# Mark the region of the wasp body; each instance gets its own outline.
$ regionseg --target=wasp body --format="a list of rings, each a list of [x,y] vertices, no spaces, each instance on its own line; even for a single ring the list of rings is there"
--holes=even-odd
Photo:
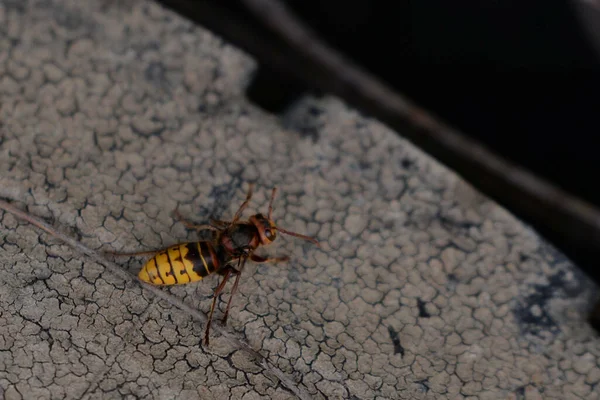
[[[155,254],[143,267],[140,271],[138,277],[143,281],[156,285],[167,285],[184,284],[201,280],[212,273],[216,272],[222,265],[226,264],[229,260],[228,254],[220,247],[215,247],[210,241],[194,242],[177,244]]]
[[[152,254],[153,256],[141,269],[138,276],[142,281],[155,285],[169,285],[184,284],[201,280],[211,274],[216,273],[224,277],[214,292],[213,300],[205,332],[205,344],[209,344],[209,331],[217,298],[232,274],[236,277],[222,321],[226,323],[232,299],[237,290],[241,272],[247,259],[258,263],[287,261],[289,257],[263,257],[254,253],[257,248],[270,244],[275,240],[277,231],[304,239],[319,245],[315,239],[277,227],[272,219],[272,207],[277,189],[272,189],[268,217],[259,213],[250,217],[248,221],[239,221],[243,210],[247,207],[252,196],[252,184],[250,187],[246,199],[236,213],[232,221],[211,220],[211,225],[196,225],[183,219],[176,210],[178,217],[187,227],[199,230],[212,230],[215,234],[212,241],[202,241],[177,244],[163,250],[152,252],[113,254],[118,255],[133,255]]]

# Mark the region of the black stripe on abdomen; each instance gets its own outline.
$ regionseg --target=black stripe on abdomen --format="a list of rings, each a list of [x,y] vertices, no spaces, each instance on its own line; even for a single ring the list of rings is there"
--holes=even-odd
[[[207,242],[200,242],[200,247],[203,255],[208,267],[210,273],[214,273],[219,267],[219,261],[216,256],[215,252],[211,243]]]
[[[210,274],[210,266],[208,266],[208,261],[202,253],[209,269],[209,270],[206,269],[199,250],[199,245],[203,242],[197,243],[187,243],[186,245],[188,249],[188,253],[186,254],[185,259],[193,263],[193,271],[203,278]]]

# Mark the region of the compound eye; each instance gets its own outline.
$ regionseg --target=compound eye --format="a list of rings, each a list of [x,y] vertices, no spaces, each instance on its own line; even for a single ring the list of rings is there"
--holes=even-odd
[[[267,229],[264,234],[267,239],[271,239],[273,235],[271,230]]]

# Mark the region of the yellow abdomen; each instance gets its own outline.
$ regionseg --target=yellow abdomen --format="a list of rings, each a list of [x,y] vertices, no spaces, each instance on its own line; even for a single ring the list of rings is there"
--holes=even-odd
[[[167,285],[184,284],[201,280],[218,269],[219,262],[213,247],[210,242],[192,242],[188,243],[177,244],[159,252],[148,261],[139,272],[138,277],[144,281],[156,285]]]

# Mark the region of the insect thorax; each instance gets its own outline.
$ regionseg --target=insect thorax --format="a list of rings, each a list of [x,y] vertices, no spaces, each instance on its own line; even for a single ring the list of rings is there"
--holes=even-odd
[[[234,255],[239,256],[246,254],[248,250],[252,250],[256,247],[258,238],[258,233],[255,227],[250,224],[245,224],[237,224],[232,227],[225,233],[221,237],[220,243]]]

